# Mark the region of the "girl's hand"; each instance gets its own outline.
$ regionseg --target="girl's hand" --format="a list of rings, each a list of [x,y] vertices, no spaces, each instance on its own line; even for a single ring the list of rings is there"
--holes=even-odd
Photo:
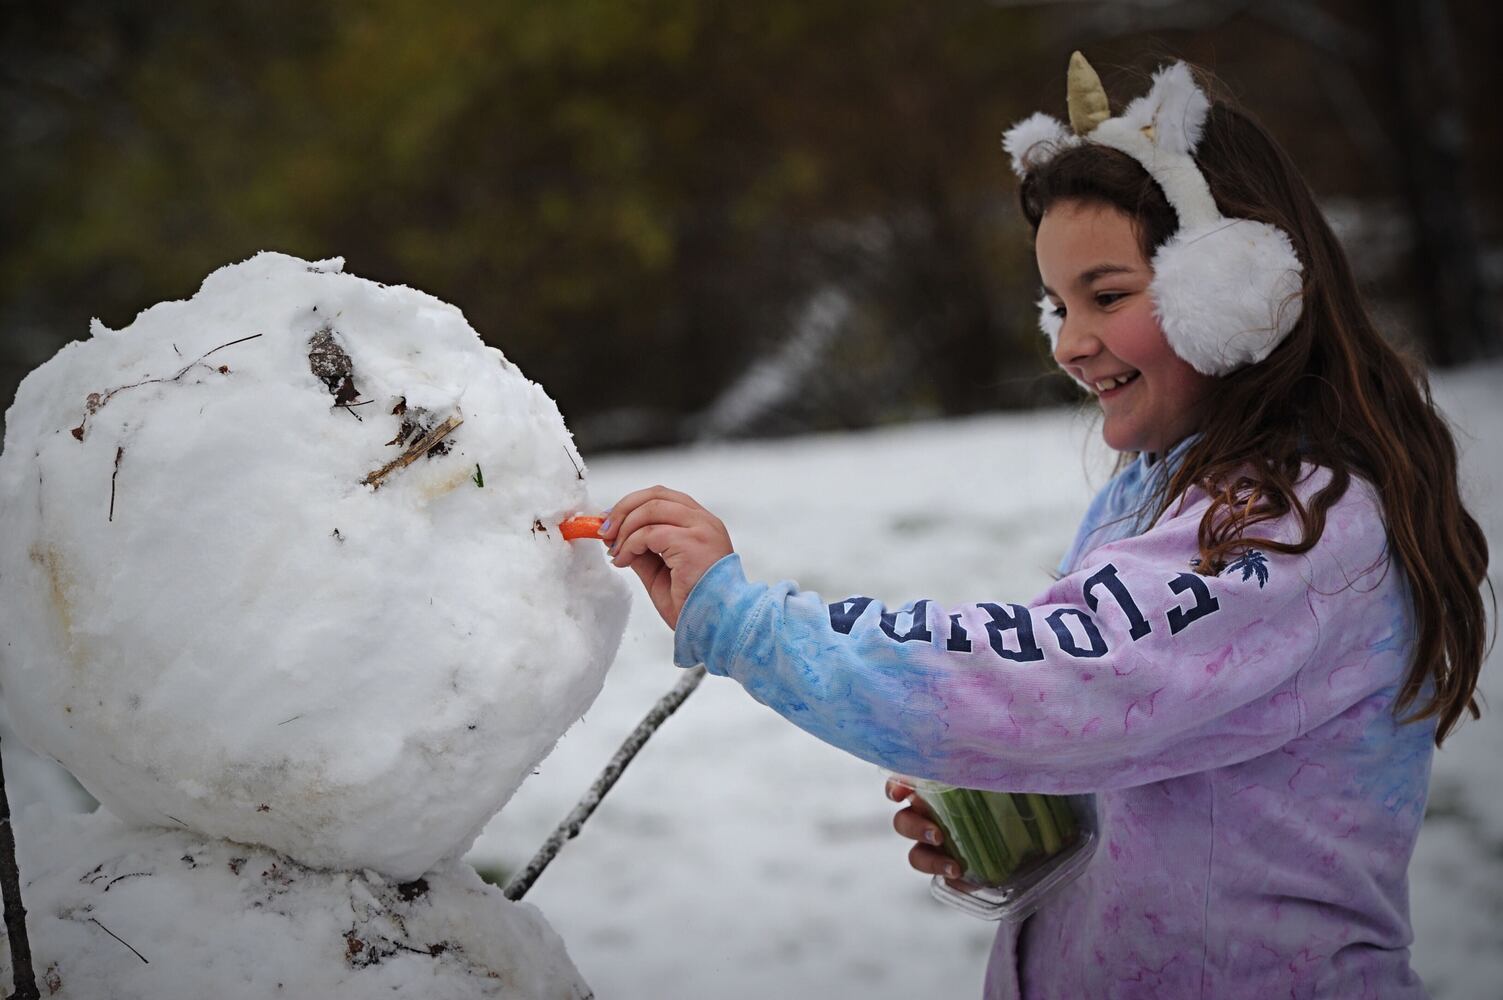
[[[630,566],[640,578],[657,610],[669,627],[675,628],[683,605],[694,586],[712,565],[734,551],[727,530],[721,521],[686,494],[658,486],[628,494],[613,506],[600,532],[616,566]]]
[[[962,873],[960,865],[941,849],[944,842],[943,830],[929,812],[926,804],[914,794],[914,789],[897,778],[889,778],[886,784],[886,797],[897,802],[911,800],[909,805],[895,815],[893,823],[895,830],[904,837],[918,842],[909,852],[909,863],[914,869],[927,874],[936,874],[958,879]]]

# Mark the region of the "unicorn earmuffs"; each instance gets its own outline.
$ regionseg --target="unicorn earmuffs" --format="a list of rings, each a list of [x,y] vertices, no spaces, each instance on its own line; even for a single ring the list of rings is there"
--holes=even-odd
[[[1150,92],[1129,104],[1120,116],[1111,119],[1102,82],[1080,52],[1075,52],[1070,60],[1068,101],[1070,128],[1052,116],[1038,112],[1010,128],[1002,141],[1020,178],[1065,148],[1088,142],[1107,146],[1133,157],[1159,185],[1178,217],[1179,230],[1157,250],[1151,263],[1155,275],[1149,290],[1160,324],[1173,351],[1202,374],[1222,375],[1263,360],[1291,331],[1301,315],[1302,266],[1286,233],[1272,225],[1252,220],[1223,218],[1193,155],[1211,104],[1182,62],[1156,72]],[[1054,346],[1062,326],[1047,297],[1040,302],[1040,325]]]

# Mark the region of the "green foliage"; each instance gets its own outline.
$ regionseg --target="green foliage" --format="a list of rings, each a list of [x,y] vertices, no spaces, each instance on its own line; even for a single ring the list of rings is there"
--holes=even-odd
[[[70,20],[19,24],[4,53],[28,52],[17,99],[32,116],[53,123],[36,138],[8,128],[7,189],[16,192],[0,272],[7,327],[46,326],[67,339],[82,336],[89,314],[117,327],[154,300],[185,297],[210,269],[270,248],[314,258],[342,255],[353,273],[423,288],[462,307],[474,326],[553,393],[573,422],[625,407],[658,415],[639,439],[674,437],[681,417],[704,407],[755,353],[783,336],[796,302],[820,283],[846,281],[863,252],[820,242],[829,226],[882,218],[907,235],[866,284],[866,334],[881,359],[929,358],[913,337],[946,344],[951,371],[926,368],[890,402],[894,408],[974,409],[1007,401],[1005,372],[1037,371],[1026,248],[1014,231],[996,239],[1010,189],[996,135],[1026,107],[1004,103],[1028,37],[1025,20],[978,5],[877,0],[771,0],[753,5],[691,0],[457,0],[452,3],[244,0],[205,6],[178,0],[146,7],[102,2],[80,5]],[[73,72],[61,89],[45,83]]]

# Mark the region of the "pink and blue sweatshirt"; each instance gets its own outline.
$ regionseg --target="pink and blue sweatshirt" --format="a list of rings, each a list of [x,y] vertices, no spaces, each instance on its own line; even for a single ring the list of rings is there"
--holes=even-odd
[[[1424,812],[1433,748],[1434,721],[1399,724],[1392,709],[1413,649],[1412,610],[1400,569],[1389,562],[1380,506],[1370,485],[1354,478],[1314,548],[1303,556],[1250,550],[1212,576],[1197,572],[1197,530],[1210,499],[1195,490],[1144,531],[1130,517],[1165,466],[1140,459],[1113,479],[1095,500],[1057,582],[1027,603],[999,597],[951,608],[924,599],[891,609],[864,595],[830,603],[788,581],[771,586],[748,582],[735,554],[714,565],[687,598],[676,632],[676,661],[738,680],[752,696],[824,741],[890,770],[970,787],[1049,793],[1097,793],[1102,841],[1087,870],[1020,926],[1002,925],[986,975],[990,998],[1420,998],[1427,994],[1410,968],[1407,869]],[[1306,500],[1330,479],[1328,471],[1308,467],[1297,492]],[[1297,530],[1291,520],[1258,526],[1264,537],[1293,541]]]

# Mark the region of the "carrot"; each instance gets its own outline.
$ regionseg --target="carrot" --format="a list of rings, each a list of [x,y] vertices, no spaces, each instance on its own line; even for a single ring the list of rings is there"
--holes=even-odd
[[[571,540],[590,538],[600,539],[599,531],[605,519],[599,516],[585,515],[578,515],[566,519],[560,523],[559,528],[564,539]]]

